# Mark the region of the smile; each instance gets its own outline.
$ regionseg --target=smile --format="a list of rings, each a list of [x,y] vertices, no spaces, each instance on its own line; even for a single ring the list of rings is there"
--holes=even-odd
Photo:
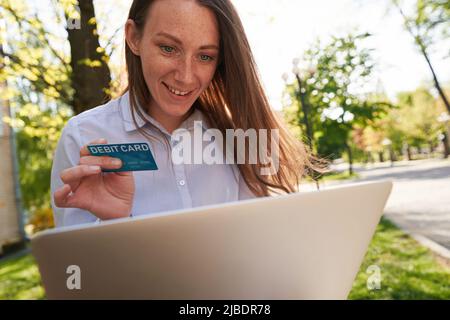
[[[178,90],[172,87],[171,87],[165,83],[163,83],[166,88],[172,93],[175,95],[180,96],[185,96],[189,95],[192,91],[184,91]]]

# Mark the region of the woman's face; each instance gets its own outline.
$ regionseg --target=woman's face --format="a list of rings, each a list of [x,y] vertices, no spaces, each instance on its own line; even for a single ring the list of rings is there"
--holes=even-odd
[[[148,112],[158,120],[174,118],[182,119],[198,97],[209,85],[215,73],[219,51],[219,33],[216,19],[214,13],[205,7],[198,5],[196,1],[176,0],[157,0],[150,6],[143,32],[139,33],[130,19],[127,23],[126,30],[127,42],[134,54],[139,55],[141,59],[144,77],[152,97]]]

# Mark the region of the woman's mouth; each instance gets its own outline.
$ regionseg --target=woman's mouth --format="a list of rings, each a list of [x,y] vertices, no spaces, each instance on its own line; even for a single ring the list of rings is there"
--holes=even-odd
[[[185,100],[189,97],[190,97],[192,93],[195,90],[187,91],[180,91],[170,86],[163,82],[164,87],[166,88],[168,93],[171,98],[177,100],[177,101],[181,101]]]

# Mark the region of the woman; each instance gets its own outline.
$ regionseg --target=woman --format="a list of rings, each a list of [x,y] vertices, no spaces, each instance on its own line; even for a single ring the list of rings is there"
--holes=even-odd
[[[311,157],[302,144],[292,137],[272,112],[258,76],[253,56],[238,15],[229,0],[134,0],[125,26],[126,60],[128,75],[128,88],[120,98],[73,117],[64,129],[56,151],[52,171],[53,208],[57,227],[117,218],[265,196],[275,193],[288,193],[297,191],[299,182],[306,169],[312,168]],[[217,129],[225,136],[228,129],[277,130],[279,138],[277,154],[279,165],[276,171],[269,175],[262,175],[260,169],[266,165],[259,159],[255,162],[249,161],[249,152],[245,156],[246,162],[235,164],[176,164],[169,159],[174,145],[172,135],[176,129],[194,130],[194,124],[201,123],[202,130]],[[102,173],[102,169],[120,168],[122,164],[119,159],[91,156],[85,145],[92,144],[142,142],[149,141],[159,170],[153,171]]]

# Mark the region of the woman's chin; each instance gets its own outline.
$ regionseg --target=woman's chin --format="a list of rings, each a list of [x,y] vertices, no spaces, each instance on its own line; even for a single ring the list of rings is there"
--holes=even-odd
[[[192,106],[193,105],[188,105],[190,106],[170,106],[162,110],[166,115],[167,116],[174,117],[176,118],[183,117],[188,113]]]

